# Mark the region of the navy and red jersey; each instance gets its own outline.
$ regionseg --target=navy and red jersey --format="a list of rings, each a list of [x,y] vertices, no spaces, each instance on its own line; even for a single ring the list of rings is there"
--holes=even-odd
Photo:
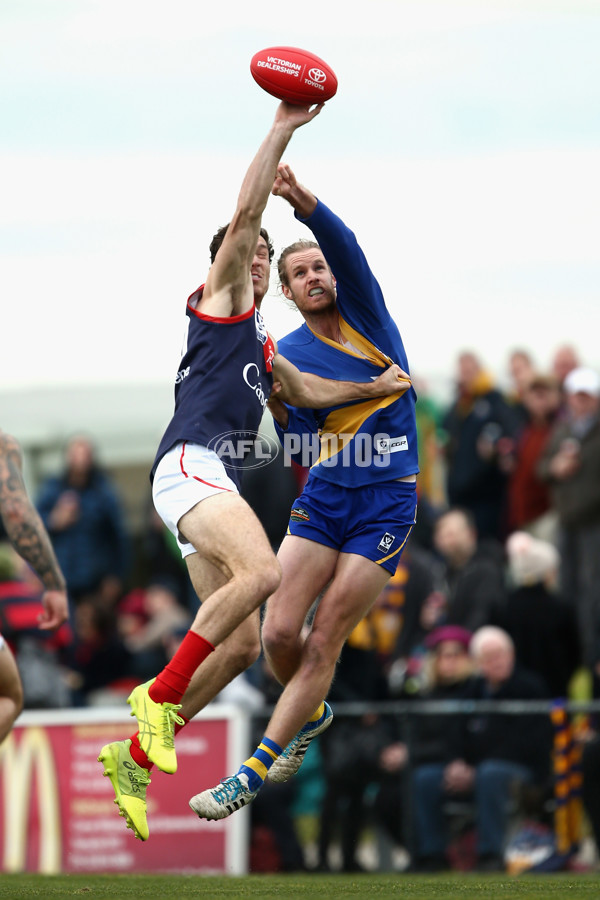
[[[240,461],[237,455],[240,445],[236,437],[253,436],[258,429],[272,386],[272,364],[274,348],[259,311],[254,306],[244,314],[222,318],[205,315],[196,309],[203,292],[203,285],[188,300],[186,310],[186,327],[181,360],[175,380],[175,408],[173,416],[160,442],[150,476],[152,481],[158,462],[170,448],[183,440],[217,449],[217,439],[230,435],[230,440],[221,440],[218,445],[218,452],[230,476],[238,486],[241,473]],[[229,451],[236,456],[229,460]]]

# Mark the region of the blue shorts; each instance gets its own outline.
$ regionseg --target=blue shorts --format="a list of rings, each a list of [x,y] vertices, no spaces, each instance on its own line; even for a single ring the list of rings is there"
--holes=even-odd
[[[389,481],[356,488],[341,487],[320,478],[309,478],[304,491],[293,503],[287,533],[305,538],[333,548],[341,552],[360,555],[382,566],[393,574],[416,518],[417,505],[416,482]]]

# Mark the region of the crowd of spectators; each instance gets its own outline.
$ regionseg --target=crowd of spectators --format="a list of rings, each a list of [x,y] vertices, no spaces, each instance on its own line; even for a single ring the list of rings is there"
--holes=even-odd
[[[600,679],[600,374],[580,360],[572,347],[558,349],[548,371],[539,369],[525,350],[515,350],[507,360],[510,388],[500,389],[476,352],[462,352],[457,359],[454,395],[445,406],[424,394],[418,407],[421,472],[419,479],[419,519],[397,570],[368,616],[355,629],[341,654],[330,702],[367,702],[398,699],[531,699],[568,697],[578,671],[587,672],[595,697]],[[34,625],[42,588],[9,550],[0,555],[0,629],[15,651],[24,675],[26,707],[77,706],[123,700],[133,686],[164,666],[189,626],[195,602],[187,574],[170,536],[152,510],[148,512],[146,530],[133,541],[119,496],[88,437],[77,436],[66,446],[63,470],[42,484],[36,501],[68,583],[71,623],[51,638],[41,638]],[[339,839],[342,869],[353,872],[362,867],[356,851],[367,818],[396,845],[408,847],[415,868],[435,869],[449,864],[449,846],[445,818],[449,797],[468,797],[474,802],[476,831],[475,864],[485,869],[500,866],[506,833],[506,800],[515,782],[548,788],[552,740],[546,723],[533,716],[415,716],[408,741],[399,721],[371,713],[340,720],[317,743],[322,781],[316,865],[324,870],[330,867],[330,846]],[[248,469],[243,488],[275,547],[283,535],[289,506],[301,483],[303,473],[283,465],[280,456],[277,468]],[[269,706],[277,691],[261,661],[240,679]],[[600,823],[600,792],[596,786],[590,816]],[[297,868],[301,854],[289,838],[287,856]],[[278,834],[291,834],[282,823]]]

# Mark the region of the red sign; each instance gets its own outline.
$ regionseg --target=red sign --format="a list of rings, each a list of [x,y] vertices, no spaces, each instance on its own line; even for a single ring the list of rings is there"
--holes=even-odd
[[[210,822],[199,819],[187,806],[191,795],[215,784],[238,764],[247,748],[248,720],[238,708],[213,706],[194,719],[176,738],[178,772],[170,776],[154,768],[147,796],[150,837],[146,843],[136,839],[118,813],[110,780],[102,775],[102,766],[96,759],[103,744],[132,735],[136,721],[110,708],[23,714],[13,732],[0,747],[0,867],[4,872],[37,871],[46,873],[71,872],[118,872],[145,871],[244,874],[247,870],[248,809],[222,821]]]

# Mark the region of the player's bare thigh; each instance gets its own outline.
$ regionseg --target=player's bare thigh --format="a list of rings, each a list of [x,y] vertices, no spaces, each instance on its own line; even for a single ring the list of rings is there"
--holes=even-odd
[[[385,568],[366,558],[357,554],[339,553],[335,574],[320,602],[313,621],[312,634],[317,636],[325,644],[330,644],[333,652],[339,653],[343,644],[353,629],[369,611],[390,578],[390,573]]]
[[[0,635],[0,696],[9,697],[17,701],[22,701],[22,691],[21,682],[16,662],[12,653],[4,640]]]
[[[179,532],[184,540],[192,544],[197,552],[190,557],[199,555],[218,570],[226,581],[247,570],[256,570],[265,565],[272,566],[275,562],[275,556],[260,522],[254,512],[244,499],[232,492],[223,492],[205,498],[182,516],[178,523]],[[199,569],[201,562],[188,563],[192,582],[199,577]],[[193,572],[190,566],[198,567],[198,572]]]
[[[6,737],[17,715],[21,712],[23,704],[23,694],[21,681],[16,663],[10,650],[2,638],[0,636],[0,742]]]
[[[339,554],[337,550],[302,537],[287,534],[280,547],[277,555],[282,571],[282,576],[280,586],[267,602],[263,630],[263,636],[267,642],[271,639],[280,640],[285,633],[290,636],[299,635],[311,606],[334,575]]]

